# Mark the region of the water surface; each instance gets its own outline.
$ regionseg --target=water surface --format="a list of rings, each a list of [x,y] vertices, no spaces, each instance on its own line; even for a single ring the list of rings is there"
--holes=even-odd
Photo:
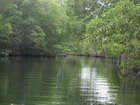
[[[119,78],[117,68],[112,64],[110,60],[105,59],[87,58],[73,58],[75,57],[67,58],[22,58],[19,57],[15,58],[8,58],[6,59],[0,58],[0,105],[140,105],[140,89],[139,84],[129,81],[124,81]]]

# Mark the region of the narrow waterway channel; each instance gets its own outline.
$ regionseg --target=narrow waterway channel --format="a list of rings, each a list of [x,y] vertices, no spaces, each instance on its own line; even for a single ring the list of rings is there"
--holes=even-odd
[[[0,105],[140,105],[140,85],[134,82],[121,80],[118,75],[118,68],[113,64],[111,60],[105,59],[75,57],[63,58],[28,58],[14,57],[5,59],[0,57]]]

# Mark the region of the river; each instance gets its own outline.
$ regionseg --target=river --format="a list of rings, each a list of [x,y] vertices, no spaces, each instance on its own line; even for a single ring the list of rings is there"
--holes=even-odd
[[[27,58],[21,57],[15,57],[11,58],[0,58],[0,105],[140,105],[140,84],[129,81],[121,80],[118,74],[118,68],[113,64],[111,60],[106,59],[92,58],[77,57],[59,58],[35,58],[31,57]]]

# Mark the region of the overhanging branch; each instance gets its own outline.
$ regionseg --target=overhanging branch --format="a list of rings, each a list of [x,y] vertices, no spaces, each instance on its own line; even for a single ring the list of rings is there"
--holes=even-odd
[[[87,16],[83,19],[82,18],[82,22],[86,20],[92,16],[95,15],[96,12],[99,14],[104,6],[105,8],[111,0],[107,0],[102,6],[95,10],[96,11],[91,12],[91,14]]]

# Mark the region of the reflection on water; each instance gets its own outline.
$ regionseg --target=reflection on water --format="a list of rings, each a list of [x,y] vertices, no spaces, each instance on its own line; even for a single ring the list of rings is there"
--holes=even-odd
[[[47,58],[10,58],[8,59],[0,59],[0,105],[139,105],[140,103],[139,96],[140,98],[140,86],[138,83],[134,83],[129,81],[123,81],[118,78],[117,72],[118,72],[111,62],[105,59],[83,58],[59,58],[55,59]]]
[[[114,104],[114,101],[116,97],[116,93],[113,94],[109,93],[111,91],[110,87],[111,87],[106,78],[103,77],[97,74],[96,68],[84,67],[86,68],[82,68],[81,79],[82,83],[81,81],[81,91],[87,94],[85,95],[89,97],[88,98],[87,101],[92,102],[96,101],[103,104],[107,103]]]

